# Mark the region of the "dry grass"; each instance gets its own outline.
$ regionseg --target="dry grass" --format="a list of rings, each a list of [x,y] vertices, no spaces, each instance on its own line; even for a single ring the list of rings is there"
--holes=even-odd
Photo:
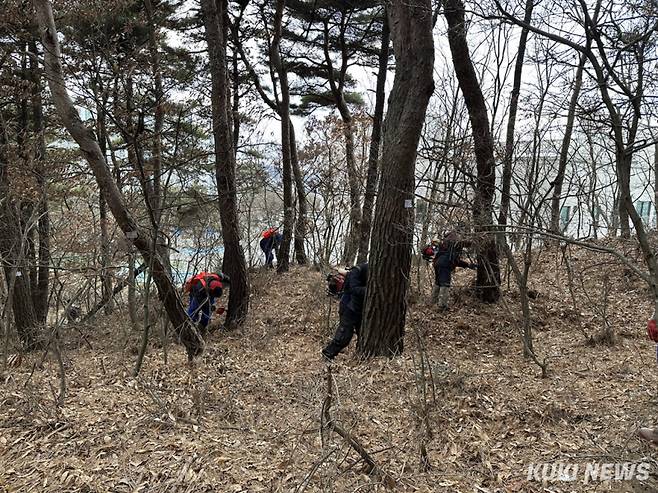
[[[652,424],[656,416],[656,351],[644,334],[645,319],[651,312],[645,289],[615,265],[587,270],[593,258],[583,253],[574,264],[575,271],[584,273],[590,299],[600,300],[604,273],[613,281],[608,313],[619,339],[615,345],[587,345],[586,334],[596,334],[603,322],[583,296],[573,308],[563,268],[556,259],[545,259],[532,278],[539,295],[532,303],[536,353],[549,361],[550,378],[541,380],[539,369],[523,357],[519,338],[518,299],[510,290],[497,306],[481,306],[463,289],[456,289],[457,304],[444,316],[426,305],[430,287],[415,293],[409,315],[407,346],[403,357],[360,362],[351,348],[334,363],[336,385],[332,415],[366,446],[381,468],[395,480],[395,491],[495,492],[502,491],[656,491],[656,450],[633,437],[638,425]],[[40,355],[29,356],[2,376],[0,400],[0,491],[227,492],[287,491],[382,492],[386,486],[377,478],[367,476],[357,455],[335,434],[322,446],[319,426],[326,370],[318,352],[333,330],[337,306],[333,304],[330,321],[321,273],[297,268],[283,277],[265,271],[255,274],[251,315],[242,333],[212,336],[207,350],[194,369],[188,369],[182,348],[170,345],[168,365],[154,340],[139,379],[131,378],[134,340],[123,350],[119,319],[101,321],[89,334],[94,350],[77,344],[78,332],[67,333],[66,364],[69,391],[63,408],[53,404],[58,382],[56,363],[48,359],[25,384]],[[646,482],[579,483],[539,483],[526,480],[529,463],[557,462],[652,462],[654,475]],[[423,433],[418,415],[422,411],[415,381],[415,329],[422,333],[433,371],[436,398],[429,397],[429,422],[434,437],[427,443],[430,471],[421,468],[419,441]],[[459,273],[456,284],[467,286],[470,272]]]

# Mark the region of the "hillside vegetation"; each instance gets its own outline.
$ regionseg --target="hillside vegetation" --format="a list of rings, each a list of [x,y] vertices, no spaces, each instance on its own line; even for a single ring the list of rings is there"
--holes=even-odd
[[[301,267],[281,276],[261,270],[252,274],[252,309],[242,332],[211,334],[203,356],[190,368],[181,347],[169,343],[165,349],[156,333],[139,377],[131,377],[139,334],[133,333],[124,345],[118,325],[129,323],[123,313],[80,328],[89,344],[71,326],[63,342],[67,389],[64,406],[54,404],[59,385],[58,363],[37,353],[18,361],[3,374],[3,391],[0,400],[0,491],[210,492],[367,491],[469,492],[523,491],[656,491],[656,476],[642,482],[539,482],[527,479],[530,463],[649,462],[656,468],[654,449],[634,437],[637,426],[654,424],[656,364],[653,344],[647,341],[641,319],[651,311],[645,289],[614,263],[592,270],[593,256],[581,251],[571,267],[584,281],[573,293],[582,309],[574,310],[563,264],[546,255],[532,277],[537,296],[532,302],[535,352],[548,362],[549,378],[541,378],[540,368],[522,356],[516,293],[511,289],[497,305],[481,305],[470,293],[471,273],[462,271],[456,278],[452,309],[443,315],[427,304],[431,286],[425,264],[421,268],[422,287],[414,286],[403,357],[359,362],[352,346],[331,365],[332,391],[330,418],[365,448],[377,466],[373,474],[344,438],[321,427],[329,370],[319,355],[336,322],[337,304],[324,294],[323,274]],[[601,294],[606,281],[611,288],[606,300],[607,319],[617,335],[615,344],[592,344],[589,337],[601,329]],[[581,302],[585,287],[594,303]]]

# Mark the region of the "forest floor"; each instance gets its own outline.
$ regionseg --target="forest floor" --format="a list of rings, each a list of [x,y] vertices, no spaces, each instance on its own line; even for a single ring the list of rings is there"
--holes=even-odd
[[[571,267],[577,279],[572,298],[564,264],[554,258],[539,259],[530,284],[539,294],[531,303],[535,349],[540,360],[548,362],[549,376],[542,379],[539,367],[522,355],[519,300],[513,282],[498,305],[481,305],[468,290],[473,271],[457,272],[451,311],[442,315],[427,303],[431,286],[429,268],[424,265],[413,275],[423,282],[411,294],[405,352],[400,358],[359,361],[352,346],[332,364],[333,392],[332,418],[366,447],[381,472],[370,476],[357,453],[336,433],[321,434],[321,411],[327,388],[327,368],[319,353],[333,331],[338,305],[325,297],[323,274],[308,268],[295,268],[283,277],[261,270],[252,275],[253,294],[250,318],[241,332],[226,334],[215,332],[193,370],[188,367],[182,347],[169,343],[166,354],[155,333],[139,378],[131,377],[140,334],[132,334],[126,345],[120,327],[130,325],[123,315],[102,318],[93,326],[81,327],[89,345],[71,327],[65,334],[64,354],[67,389],[62,407],[55,404],[60,382],[56,360],[35,353],[4,373],[0,382],[0,491],[161,492],[359,492],[378,491],[457,492],[658,491],[658,449],[635,438],[637,427],[658,424],[656,347],[645,336],[646,319],[653,313],[646,288],[615,262],[578,251]],[[651,476],[645,480],[590,480],[584,472],[588,464],[649,463]],[[546,463],[578,466],[576,481],[541,481],[527,476],[530,465]],[[587,342],[604,324],[604,317],[618,336],[614,345]],[[433,377],[421,379],[419,337],[424,342]],[[422,467],[421,448],[424,443],[429,469]]]

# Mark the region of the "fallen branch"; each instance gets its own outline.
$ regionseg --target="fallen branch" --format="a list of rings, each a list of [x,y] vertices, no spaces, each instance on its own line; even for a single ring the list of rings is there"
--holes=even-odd
[[[331,417],[331,409],[333,398],[333,383],[331,365],[327,366],[327,376],[326,374],[327,389],[322,408],[321,419],[321,425],[322,441],[324,446],[325,440],[324,429],[335,432],[345,440],[351,448],[357,452],[368,467],[367,472],[381,478],[386,486],[391,490],[395,485],[395,480],[378,466],[372,457],[358,439],[346,430]]]

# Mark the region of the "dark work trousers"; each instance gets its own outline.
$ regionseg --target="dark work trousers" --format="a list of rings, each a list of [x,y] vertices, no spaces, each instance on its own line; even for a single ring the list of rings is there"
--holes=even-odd
[[[269,238],[265,238],[261,239],[260,244],[260,249],[264,252],[265,256],[265,263],[267,267],[273,268],[274,252],[273,254],[274,246],[274,238],[273,236]]]
[[[214,298],[210,297],[206,293],[202,292],[203,293],[195,295],[191,293],[190,296],[190,300],[188,310],[188,314],[194,323],[199,323],[202,328],[205,329],[209,323],[211,318],[211,308],[214,303]]]
[[[322,354],[329,359],[334,359],[344,348],[348,346],[355,332],[358,334],[361,324],[361,316],[357,314],[351,309],[346,307],[341,304],[339,311],[339,325],[333,338],[327,346],[323,349]]]
[[[452,268],[449,266],[436,266],[435,269],[435,285],[443,287],[451,287],[451,282]]]

